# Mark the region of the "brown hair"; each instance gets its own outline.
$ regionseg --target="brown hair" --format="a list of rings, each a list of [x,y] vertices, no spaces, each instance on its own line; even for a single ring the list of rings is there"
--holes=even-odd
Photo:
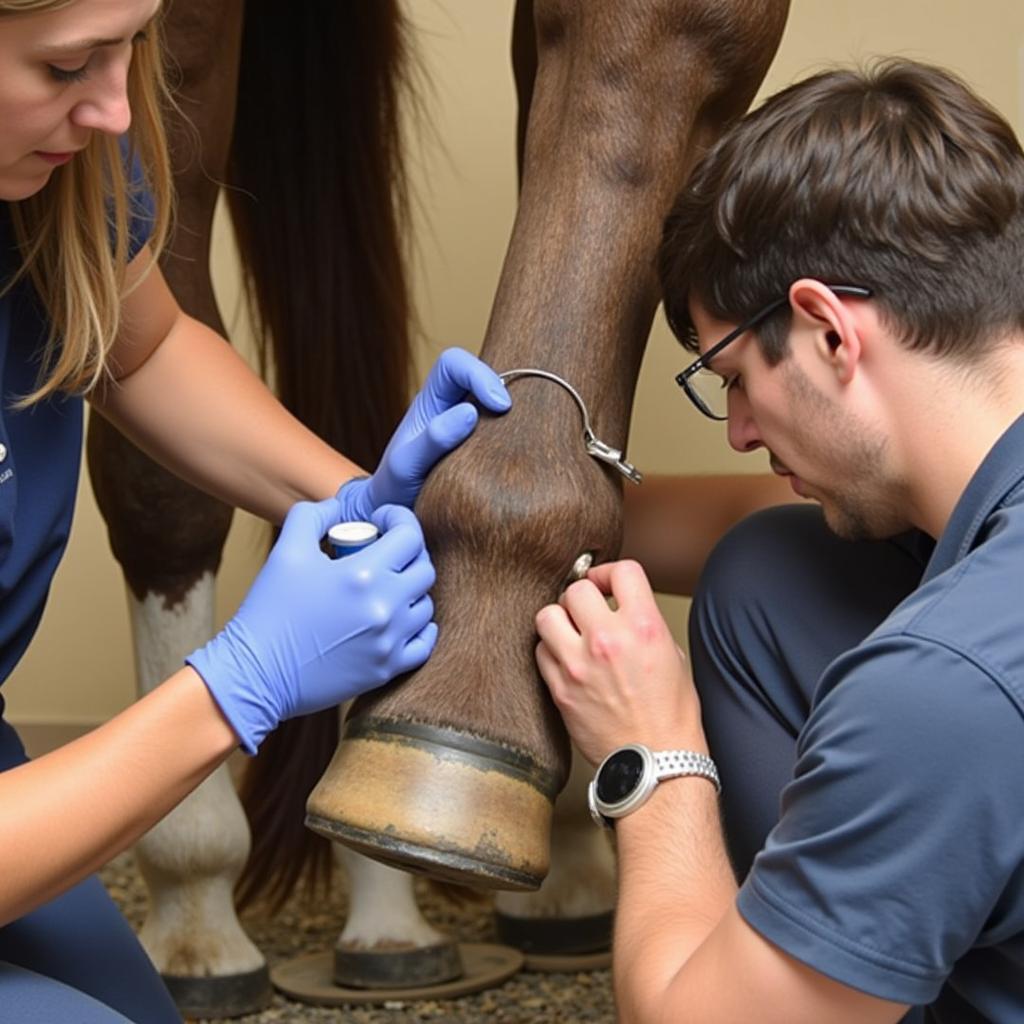
[[[779,296],[799,277],[870,286],[886,323],[909,347],[963,359],[984,348],[987,341],[1024,324],[1024,154],[1008,122],[950,71],[906,60],[888,58],[863,69],[829,70],[789,87],[735,124],[699,163],[666,222],[659,262],[666,314],[673,331],[686,347],[697,349],[687,303],[692,295],[717,319],[736,323]],[[776,363],[785,353],[788,317],[780,314],[758,331],[766,359]]]
[[[152,196],[154,213],[149,239],[150,250],[157,256],[164,245],[171,214],[172,190],[161,108],[167,97],[162,64],[158,14],[136,46],[128,76],[128,96],[133,115],[129,149],[140,156],[145,180],[134,187],[128,179],[126,161],[117,140],[96,131],[86,149],[67,165],[54,171],[48,183],[38,194],[9,205],[23,264],[13,280],[0,284],[4,291],[25,275],[30,278],[49,319],[50,329],[42,354],[38,389],[15,404],[25,406],[57,392],[89,392],[107,374],[107,355],[118,331],[129,247],[130,220],[135,202],[132,188],[147,188]],[[0,0],[0,18],[26,15],[67,6],[67,0]]]

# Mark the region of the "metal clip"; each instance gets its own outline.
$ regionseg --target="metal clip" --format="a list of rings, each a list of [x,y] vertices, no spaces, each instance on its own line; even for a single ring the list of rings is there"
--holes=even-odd
[[[582,414],[584,430],[583,437],[586,451],[591,456],[614,467],[628,479],[637,484],[642,483],[642,474],[637,468],[624,459],[622,451],[614,448],[597,438],[591,426],[586,406],[578,392],[564,379],[549,371],[531,368],[520,368],[502,372],[499,376],[506,384],[512,380],[522,377],[535,376],[550,380],[558,384],[570,393],[575,400]]]

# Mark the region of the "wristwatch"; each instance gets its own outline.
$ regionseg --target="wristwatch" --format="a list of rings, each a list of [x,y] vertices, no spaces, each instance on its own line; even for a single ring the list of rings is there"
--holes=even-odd
[[[655,788],[662,780],[684,776],[698,776],[709,780],[720,794],[721,787],[717,769],[712,759],[705,754],[686,750],[653,751],[641,744],[629,744],[616,749],[606,757],[599,767],[588,789],[588,803],[591,815],[597,825],[607,828],[612,827],[616,818],[620,818],[634,811],[646,802]]]

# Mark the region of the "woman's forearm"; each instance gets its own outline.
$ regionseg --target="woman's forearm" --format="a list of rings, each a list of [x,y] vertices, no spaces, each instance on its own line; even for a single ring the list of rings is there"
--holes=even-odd
[[[0,774],[0,927],[71,887],[130,845],[178,803],[230,754],[239,742],[200,678],[191,668],[184,668],[135,704],[85,736],[45,756]]]
[[[178,475],[228,503],[278,523],[296,500],[319,500],[334,494],[342,482],[364,471],[330,447],[296,419],[281,404],[241,357],[217,333],[181,313],[164,339],[137,369],[93,398],[93,406],[152,457]]]

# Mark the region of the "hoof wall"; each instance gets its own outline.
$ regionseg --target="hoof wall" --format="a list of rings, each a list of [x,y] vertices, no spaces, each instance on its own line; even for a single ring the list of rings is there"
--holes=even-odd
[[[415,988],[387,988],[371,989],[339,986],[333,980],[334,952],[330,951],[300,957],[274,967],[270,974],[273,985],[287,997],[308,1004],[329,1006],[422,1000],[450,999],[498,986],[520,970],[524,962],[523,953],[504,946],[488,944],[459,944],[458,949],[464,973],[460,978],[442,983]]]
[[[254,971],[235,975],[192,977],[188,976],[162,975],[174,1001],[182,1015],[187,1018],[221,1018],[241,1016],[261,1011],[269,1005],[272,995],[272,989],[268,968],[264,966]]]
[[[526,955],[564,956],[607,952],[611,946],[613,921],[612,911],[582,917],[562,918],[532,918],[516,917],[495,911],[496,934],[501,942],[522,950]]]
[[[376,989],[419,988],[440,984],[459,978],[464,973],[458,946],[454,941],[417,948],[369,951],[336,946],[334,952],[334,982],[341,987]]]

